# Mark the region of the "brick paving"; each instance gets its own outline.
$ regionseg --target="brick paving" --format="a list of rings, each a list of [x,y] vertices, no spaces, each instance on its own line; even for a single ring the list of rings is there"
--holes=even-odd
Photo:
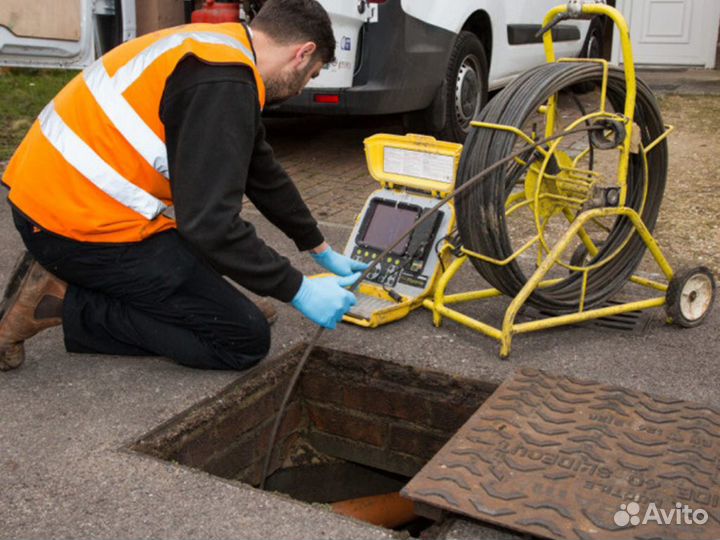
[[[318,220],[351,226],[367,197],[378,185],[368,173],[363,144],[365,138],[380,132],[402,133],[399,117],[386,116],[374,118],[333,118],[329,117],[291,118],[266,118],[269,142],[273,147],[279,160],[294,180],[313,213]]]

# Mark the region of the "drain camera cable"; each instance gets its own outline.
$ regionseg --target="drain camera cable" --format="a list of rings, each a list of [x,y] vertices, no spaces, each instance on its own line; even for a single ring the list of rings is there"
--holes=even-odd
[[[651,232],[657,219],[665,188],[668,160],[666,140],[647,153],[643,150],[666,131],[658,105],[650,89],[641,80],[637,80],[637,96],[634,119],[634,128],[641,144],[637,152],[633,151],[629,159],[626,206],[635,209]],[[456,204],[459,231],[464,247],[497,260],[505,260],[515,252],[511,226],[506,219],[506,201],[518,178],[522,178],[524,171],[515,164],[494,171],[480,187]],[[479,120],[521,128],[533,119],[538,107],[546,103],[549,97],[574,89],[578,84],[593,83],[599,86],[603,79],[603,66],[596,63],[556,63],[543,65],[525,72],[498,94],[481,113]],[[621,288],[637,267],[645,252],[645,245],[628,218],[620,217],[613,224],[592,263],[605,260],[605,264],[588,272],[584,303],[585,309],[601,305]],[[510,132],[494,130],[473,130],[466,141],[458,175],[459,184],[511,152],[517,142],[516,135]],[[535,290],[528,299],[527,304],[552,314],[572,313],[578,310],[584,278],[583,272],[573,272],[553,285]],[[472,257],[471,262],[486,281],[506,295],[514,298],[527,282],[528,278],[517,259],[503,267]],[[624,109],[626,96],[626,84],[624,71],[610,66],[607,75],[607,99],[616,112]]]
[[[580,127],[559,133],[523,147],[516,152],[501,159],[464,181],[460,186],[443,198],[426,212],[406,231],[400,236],[371,263],[358,280],[349,290],[355,290],[380,261],[385,259],[396,247],[419,227],[433,216],[452,199],[456,199],[461,195],[467,192],[481,180],[498,168],[523,155],[556,139],[579,133],[594,131],[600,131],[604,129],[602,125],[592,125]],[[318,327],[309,342],[289,381],[288,386],[277,414],[270,434],[268,448],[264,463],[260,484],[260,489],[264,489],[270,466],[278,430],[289,400],[295,388],[300,375],[310,355],[317,345],[324,331],[324,327]]]

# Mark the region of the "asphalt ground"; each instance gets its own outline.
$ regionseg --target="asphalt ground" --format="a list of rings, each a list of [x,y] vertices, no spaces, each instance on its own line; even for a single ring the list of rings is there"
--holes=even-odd
[[[213,395],[229,383],[253,373],[209,372],[187,369],[161,358],[129,358],[69,354],[64,351],[60,329],[51,329],[28,342],[26,364],[20,369],[0,375],[0,538],[386,538],[387,532],[289,499],[125,450],[126,446],[195,403]],[[517,337],[509,361],[498,359],[498,343],[450,321],[435,329],[428,311],[418,310],[401,322],[371,331],[345,325],[323,336],[321,345],[400,363],[498,383],[522,365],[719,407],[720,310],[716,309],[703,326],[685,331],[665,324],[661,309],[653,311],[640,331],[613,331],[595,327],[565,328]],[[361,139],[378,131],[399,131],[397,117],[360,122],[302,121],[289,132],[284,127],[298,120],[269,121],[271,134],[290,133],[274,142],[280,159],[297,180],[333,246],[343,247],[356,211],[375,186],[366,173]],[[279,305],[280,317],[273,329],[272,358],[310,338],[315,328],[289,305]],[[320,270],[307,255],[297,253],[290,242],[250,208],[245,215],[257,225],[260,234],[308,275]],[[5,281],[21,246],[6,205],[0,205],[0,283]],[[470,307],[471,312],[487,320],[498,320],[503,303],[494,302]],[[479,537],[476,526],[460,521],[446,533],[451,538]],[[470,269],[461,273],[456,289],[483,287],[479,277]]]

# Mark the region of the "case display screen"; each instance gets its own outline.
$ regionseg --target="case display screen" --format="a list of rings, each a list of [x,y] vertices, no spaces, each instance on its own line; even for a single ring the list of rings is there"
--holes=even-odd
[[[370,221],[365,229],[364,237],[359,241],[365,246],[382,251],[389,247],[405,232],[414,224],[420,214],[418,209],[397,206],[380,201],[378,201],[371,216]],[[404,255],[411,237],[409,236],[393,249],[393,253],[397,255]]]

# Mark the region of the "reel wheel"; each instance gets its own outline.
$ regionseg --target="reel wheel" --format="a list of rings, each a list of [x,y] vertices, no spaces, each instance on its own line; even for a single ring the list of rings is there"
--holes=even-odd
[[[700,325],[711,311],[715,298],[716,284],[713,274],[707,267],[702,266],[683,270],[676,273],[671,280],[666,295],[666,313],[673,323],[684,328],[692,328]]]

